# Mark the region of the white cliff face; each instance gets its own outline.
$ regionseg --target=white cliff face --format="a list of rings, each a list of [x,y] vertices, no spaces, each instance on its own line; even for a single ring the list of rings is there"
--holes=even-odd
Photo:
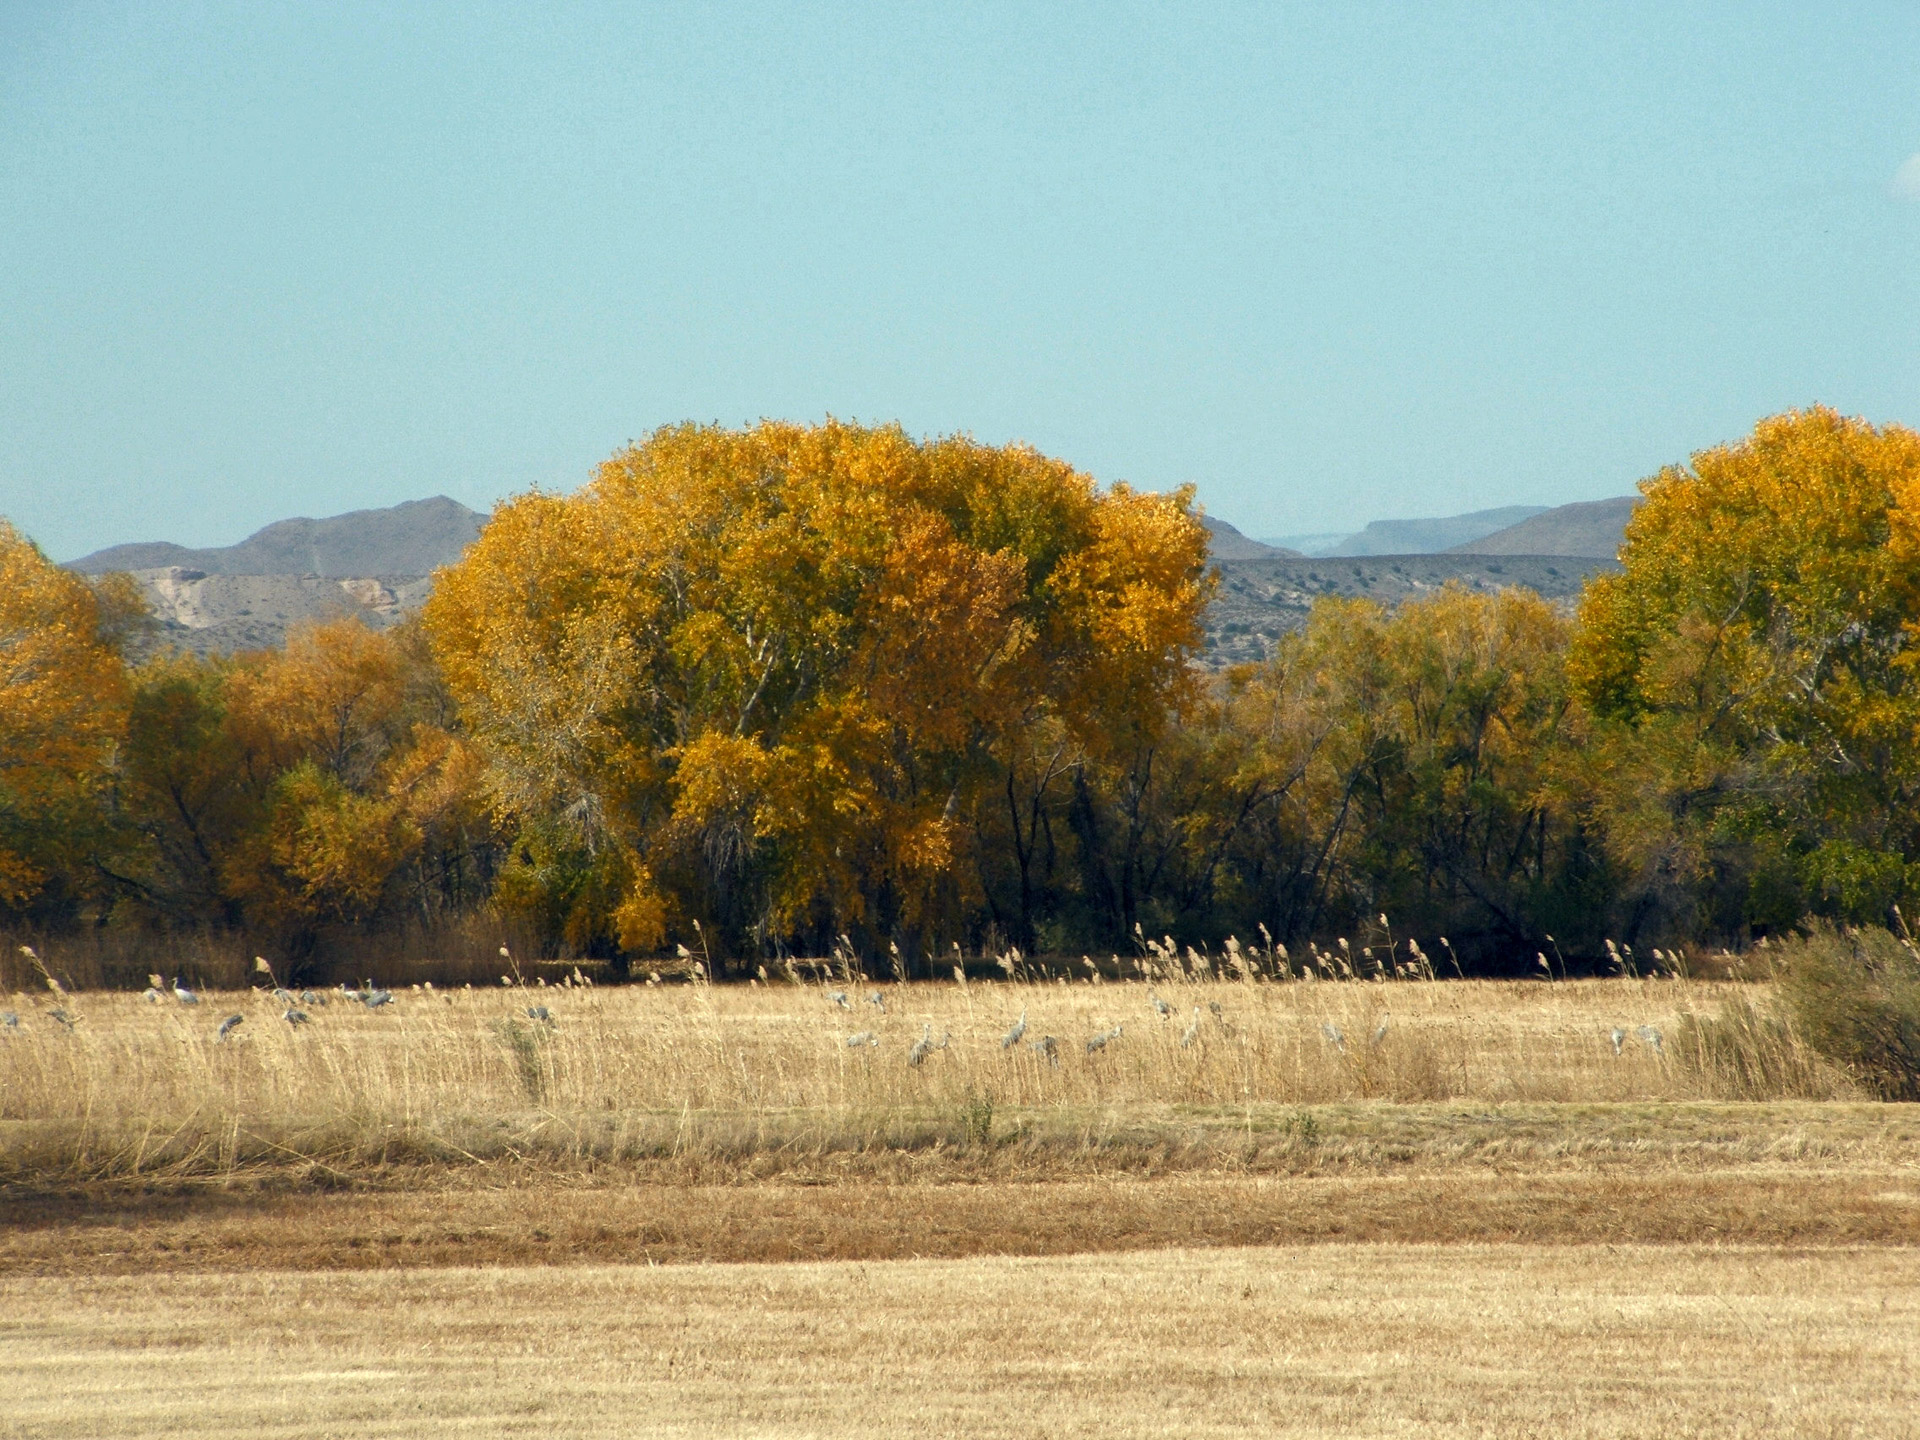
[[[398,615],[401,607],[399,598],[395,592],[378,579],[367,577],[343,579],[337,582],[341,590],[363,607],[390,619]]]
[[[215,622],[209,616],[209,608],[201,603],[208,577],[204,573],[179,567],[168,567],[163,569],[132,572],[134,578],[147,593],[150,607],[157,618],[196,629],[203,628]]]
[[[272,647],[284,643],[287,631],[298,624],[352,616],[374,629],[383,629],[419,606],[431,588],[430,577],[354,577],[339,579],[310,575],[212,575],[188,567],[170,566],[129,572],[145,593],[151,612],[176,643],[199,652],[224,652]]]

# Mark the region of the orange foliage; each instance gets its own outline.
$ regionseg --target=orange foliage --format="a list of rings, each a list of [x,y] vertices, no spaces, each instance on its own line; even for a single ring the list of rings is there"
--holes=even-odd
[[[125,720],[126,693],[121,658],[103,630],[100,605],[86,581],[54,566],[5,520],[0,520],[0,907],[17,908],[30,903],[50,877],[51,851],[69,839],[105,778]]]
[[[498,797],[547,844],[627,875],[628,938],[706,914],[729,918],[736,932],[817,922],[894,930],[925,925],[955,862],[957,813],[1035,725],[1066,725],[1076,744],[1095,749],[1157,722],[1182,689],[1204,599],[1205,539],[1187,497],[1099,491],[1088,477],[1023,447],[991,448],[960,438],[917,443],[896,428],[764,424],[744,433],[694,425],[667,429],[608,461],[578,496],[532,495],[503,506],[462,563],[442,575],[424,620],[448,683],[486,748]]]

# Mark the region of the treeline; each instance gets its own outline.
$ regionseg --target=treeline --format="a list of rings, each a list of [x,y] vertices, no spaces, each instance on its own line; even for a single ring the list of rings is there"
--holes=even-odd
[[[297,632],[282,653],[127,662],[139,610],[126,583],[88,586],[0,527],[0,920],[21,933],[224,934],[316,966],[402,930],[433,940],[479,915],[545,953],[629,965],[687,951],[724,972],[845,943],[882,969],[944,974],[955,951],[1106,955],[1159,936],[1212,945],[1232,934],[1374,946],[1389,927],[1466,971],[1599,962],[1606,944],[1736,943],[1813,917],[1896,925],[1920,884],[1920,712],[1913,677],[1920,610],[1920,436],[1815,410],[1765,421],[1752,436],[1649,479],[1617,575],[1594,582],[1572,616],[1526,593],[1439,592],[1389,613],[1364,601],[1323,600],[1267,662],[1211,678],[1193,667],[1211,584],[1191,497],[1108,489],[1035,451],[847,426],[666,429],[616,457],[576,496],[530,495],[504,505],[416,620],[381,634],[346,621]]]

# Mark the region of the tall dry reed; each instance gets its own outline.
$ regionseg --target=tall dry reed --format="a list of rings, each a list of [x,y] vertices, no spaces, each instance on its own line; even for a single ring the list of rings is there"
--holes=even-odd
[[[641,1154],[725,1132],[735,1147],[781,1146],[803,1132],[855,1147],[896,1144],[936,1122],[960,1141],[995,1112],[1098,1117],[1131,1108],[1294,1106],[1358,1101],[1609,1102],[1840,1096],[1850,1088],[1777,1022],[1725,1025],[1722,1011],[1752,1016],[1770,1004],[1763,987],[1659,979],[1546,982],[1257,982],[1166,978],[1158,982],[998,983],[537,986],[405,989],[377,1010],[336,991],[326,1005],[298,1003],[309,1022],[289,1024],[286,1002],[261,989],[203,994],[197,1006],[125,995],[25,993],[0,1002],[20,1023],[0,1030],[0,1166],[114,1174],[327,1151],[364,1156],[500,1154],[522,1144]],[[922,1035],[950,1040],[909,1060]],[[1002,1043],[1024,1013],[1025,1034]],[[243,1016],[222,1041],[220,1022]]]

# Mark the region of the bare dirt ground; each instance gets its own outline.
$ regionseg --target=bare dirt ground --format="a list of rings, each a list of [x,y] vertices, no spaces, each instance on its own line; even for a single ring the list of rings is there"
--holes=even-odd
[[[1920,1251],[1883,1249],[1326,1245],[1022,1259],[679,1267],[569,1267],[0,1279],[0,1372],[12,1377],[0,1427],[17,1436],[805,1435],[900,1434],[1167,1436],[1913,1436],[1920,1411]]]
[[[381,1191],[311,1194],[157,1187],[152,1191],[57,1192],[10,1202],[0,1233],[0,1273],[22,1277],[435,1267],[478,1264],[690,1263],[1063,1255],[1081,1252],[1338,1242],[1599,1244],[1736,1242],[1808,1245],[1920,1246],[1920,1182],[1911,1174],[1756,1171],[1688,1176],[1467,1174],[1289,1178],[1220,1175],[1118,1176],[1047,1182],[658,1185],[576,1175],[448,1176],[444,1184]]]

